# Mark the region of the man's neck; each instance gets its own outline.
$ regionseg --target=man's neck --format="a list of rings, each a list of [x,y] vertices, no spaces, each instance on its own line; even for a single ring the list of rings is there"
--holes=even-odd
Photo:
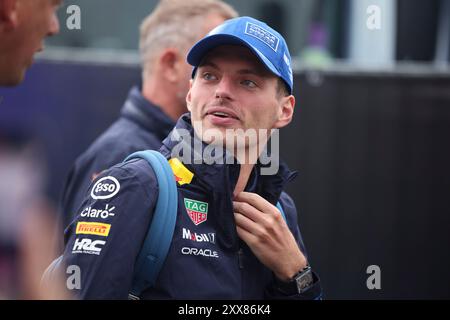
[[[157,81],[152,78],[152,79],[145,80],[142,86],[142,95],[148,100],[154,104],[160,107],[163,112],[170,117],[173,121],[177,121],[180,115],[178,111],[178,102],[176,99],[176,93],[172,91],[170,85],[165,86],[163,83]]]
[[[233,197],[236,197],[240,192],[244,191],[249,179],[254,166],[254,164],[241,164],[240,167],[240,171],[238,180],[236,184],[235,189],[233,193]]]
[[[258,144],[250,146],[246,146],[246,147],[242,149],[238,148],[234,149],[233,154],[240,164],[240,171],[238,180],[233,193],[234,197],[241,192],[244,191],[249,179],[253,169],[261,154],[264,149],[266,141],[263,146]]]

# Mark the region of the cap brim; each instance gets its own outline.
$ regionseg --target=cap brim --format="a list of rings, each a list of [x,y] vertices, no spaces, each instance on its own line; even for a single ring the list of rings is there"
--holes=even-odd
[[[194,66],[193,75],[194,75],[196,69],[200,64],[207,53],[214,48],[221,45],[242,45],[250,49],[270,71],[279,77],[282,77],[280,73],[270,61],[257,49],[250,43],[238,37],[232,35],[226,34],[217,34],[208,36],[198,42],[192,47],[187,56],[188,63]]]

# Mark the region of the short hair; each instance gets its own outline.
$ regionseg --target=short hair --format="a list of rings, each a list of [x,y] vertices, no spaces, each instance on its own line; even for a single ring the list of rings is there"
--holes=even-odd
[[[237,17],[238,13],[229,5],[219,0],[161,0],[150,15],[145,18],[140,27],[140,42],[139,46],[142,66],[145,73],[149,66],[163,49],[170,47],[181,48],[185,48],[192,45],[196,40],[204,36],[203,23],[207,15],[216,13],[222,16],[225,20]]]
[[[285,81],[282,78],[278,77],[277,80],[277,87],[276,89],[277,95],[279,98],[288,96],[290,95],[290,91],[289,87]]]

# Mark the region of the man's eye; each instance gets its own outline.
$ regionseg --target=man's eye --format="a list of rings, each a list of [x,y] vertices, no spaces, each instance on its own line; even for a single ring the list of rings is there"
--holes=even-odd
[[[213,74],[206,72],[204,73],[203,74],[203,79],[206,80],[215,80],[217,79]]]
[[[240,83],[243,84],[245,86],[252,88],[256,88],[257,86],[255,82],[250,80],[244,80]]]

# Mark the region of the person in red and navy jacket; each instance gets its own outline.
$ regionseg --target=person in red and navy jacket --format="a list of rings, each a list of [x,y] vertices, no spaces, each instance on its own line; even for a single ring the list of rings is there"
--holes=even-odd
[[[290,54],[284,38],[267,24],[249,17],[240,17],[228,21],[217,27],[191,48],[187,58],[189,63],[194,66],[193,77],[186,100],[189,113],[182,116],[171,133],[164,141],[160,151],[169,161],[177,180],[178,206],[176,225],[168,255],[153,287],[145,289],[140,299],[319,299],[322,294],[319,278],[311,268],[298,225],[297,214],[294,202],[283,190],[285,185],[296,176],[280,161],[276,171],[268,175],[261,157],[253,162],[250,155],[256,149],[258,157],[271,141],[268,136],[258,134],[256,143],[249,138],[237,143],[232,143],[241,134],[252,130],[269,133],[288,125],[292,119],[295,101],[292,91],[293,83]],[[64,265],[77,265],[81,271],[80,283],[72,289],[80,299],[127,299],[132,283],[134,266],[150,224],[160,190],[154,172],[145,159],[133,159],[114,166],[100,174],[90,185],[74,219],[65,232],[65,248],[63,259]],[[276,206],[277,202],[281,204],[286,220]],[[276,148],[272,148],[271,158],[276,157]]]

